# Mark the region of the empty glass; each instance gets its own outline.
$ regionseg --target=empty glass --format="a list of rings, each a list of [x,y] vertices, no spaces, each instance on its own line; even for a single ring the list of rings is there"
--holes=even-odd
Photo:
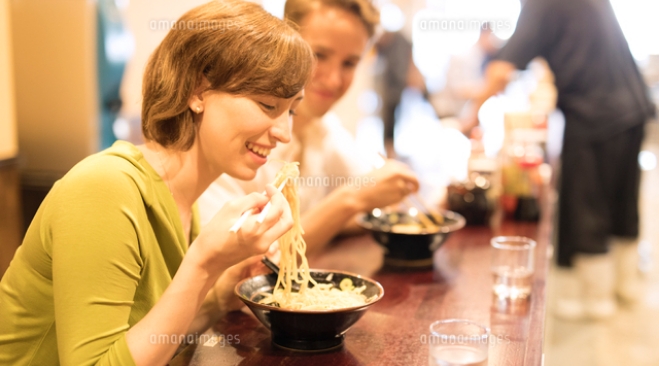
[[[490,332],[489,328],[469,320],[461,319],[449,319],[433,322],[430,327],[429,348],[429,365],[434,366],[482,366],[487,365],[489,341]]]

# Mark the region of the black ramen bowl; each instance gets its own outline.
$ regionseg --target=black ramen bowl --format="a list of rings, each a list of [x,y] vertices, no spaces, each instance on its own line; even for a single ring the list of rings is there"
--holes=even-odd
[[[333,310],[289,310],[257,303],[262,297],[261,293],[271,292],[277,280],[277,274],[262,275],[243,280],[236,285],[235,292],[261,322],[271,331],[272,341],[278,347],[291,350],[313,352],[325,351],[340,347],[343,343],[345,334],[351,326],[361,318],[369,307],[380,300],[384,294],[384,289],[379,283],[371,279],[347,272],[319,270],[310,270],[312,278],[319,283],[333,283],[338,289],[340,281],[346,278],[352,279],[354,287],[367,286],[362,293],[372,301],[363,305]],[[331,273],[331,281],[327,280]]]
[[[370,231],[374,239],[385,248],[385,256],[384,261],[386,266],[397,268],[425,269],[433,266],[433,254],[445,241],[450,233],[465,227],[465,220],[463,216],[452,211],[445,211],[441,213],[443,220],[439,224],[431,215],[427,216],[434,221],[437,226],[436,230],[430,230],[423,227],[417,218],[406,213],[396,212],[386,213],[375,209],[374,212],[362,215],[358,221],[360,225]]]

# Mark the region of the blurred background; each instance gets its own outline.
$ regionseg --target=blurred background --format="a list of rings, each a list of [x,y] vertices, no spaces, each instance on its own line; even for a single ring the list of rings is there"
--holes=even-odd
[[[469,96],[479,86],[486,61],[512,35],[521,7],[520,0],[380,0],[383,33],[359,66],[352,88],[333,111],[363,146],[385,153],[395,152],[397,158],[409,164],[421,177],[422,195],[433,202],[442,202],[467,216],[471,224],[489,224],[492,219],[492,201],[502,202],[504,214],[520,220],[537,220],[537,209],[521,210],[521,203],[538,197],[537,187],[550,182],[554,160],[560,154],[562,121],[561,111],[555,110],[556,96],[552,75],[542,60],[534,60],[525,71],[519,71],[504,93],[488,101],[479,112],[483,132],[469,140],[455,128]],[[204,0],[0,0],[0,276],[4,272],[34,213],[53,183],[81,159],[110,145],[118,139],[140,143],[141,78],[147,59],[178,17]],[[568,323],[553,319],[548,309],[545,349],[547,365],[659,365],[659,272],[655,267],[659,237],[658,229],[650,223],[659,216],[659,179],[656,166],[659,141],[656,122],[649,125],[644,150],[638,158],[643,169],[641,265],[647,290],[643,301],[605,322]],[[659,4],[657,0],[611,0],[615,13],[657,104],[659,104],[659,43],[656,39]],[[257,0],[274,15],[282,16],[285,0]],[[394,140],[383,140],[385,118],[395,118]],[[409,48],[411,60],[391,50],[392,41]],[[520,150],[528,165],[523,167],[510,163]],[[402,68],[405,78],[397,84],[388,77]],[[394,87],[400,89],[400,98],[391,98],[386,93]]]

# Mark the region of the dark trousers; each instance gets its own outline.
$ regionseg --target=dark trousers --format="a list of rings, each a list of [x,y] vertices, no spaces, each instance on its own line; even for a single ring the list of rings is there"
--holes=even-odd
[[[558,226],[558,266],[571,267],[574,254],[603,254],[608,252],[608,242],[610,237],[637,238],[639,229],[639,218],[638,205],[640,181],[640,172],[638,157],[644,135],[644,124],[640,123],[634,127],[602,141],[588,142],[581,140],[565,140],[562,153]]]

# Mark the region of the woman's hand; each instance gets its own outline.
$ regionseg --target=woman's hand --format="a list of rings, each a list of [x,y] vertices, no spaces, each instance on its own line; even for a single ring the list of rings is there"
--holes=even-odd
[[[262,256],[258,255],[249,258],[229,268],[223,272],[216,282],[213,288],[215,295],[215,299],[221,313],[225,313],[242,309],[243,303],[234,293],[234,289],[236,284],[243,279],[266,273],[269,271],[260,261]]]
[[[203,264],[215,268],[227,268],[252,256],[266,252],[271,244],[292,227],[293,221],[288,203],[283,195],[269,184],[266,188],[266,195],[254,193],[227,203],[203,229],[192,247],[197,246],[202,253]],[[250,215],[236,233],[228,231],[245,211],[255,208],[259,211],[266,205],[270,200],[271,206],[262,223],[257,222],[258,214]]]
[[[394,160],[387,160],[385,164],[380,168],[373,171],[365,177],[369,177],[372,184],[363,186],[356,193],[357,200],[360,207],[360,211],[369,211],[378,207],[383,207],[400,202],[409,194],[417,191],[419,187],[418,181],[415,175],[406,165]]]

